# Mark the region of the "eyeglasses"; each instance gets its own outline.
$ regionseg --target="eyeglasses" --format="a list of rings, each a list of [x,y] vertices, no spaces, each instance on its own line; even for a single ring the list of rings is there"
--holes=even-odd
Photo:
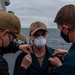
[[[15,34],[10,32],[9,32],[14,38],[15,40],[17,38]]]
[[[18,44],[18,40],[16,35],[13,33],[9,32],[9,35],[10,33],[13,37],[14,39],[12,40]]]

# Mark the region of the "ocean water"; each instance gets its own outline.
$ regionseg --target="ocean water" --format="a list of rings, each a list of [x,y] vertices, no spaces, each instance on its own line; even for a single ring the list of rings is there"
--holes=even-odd
[[[48,36],[47,45],[55,49],[60,48],[64,49],[69,50],[69,49],[71,45],[71,43],[67,43],[61,38],[60,33],[58,29],[48,29]],[[19,50],[17,53],[13,54],[14,53],[6,54],[5,53],[4,57],[7,61],[9,66],[9,71],[10,75],[13,75],[13,72],[15,61],[17,57],[20,52]],[[28,35],[29,31],[29,28],[22,28],[21,31],[27,38],[28,41],[29,39]],[[19,42],[21,43],[20,40]]]
[[[59,29],[50,29],[49,27],[48,32],[48,36],[47,45],[55,49],[57,48],[61,48],[66,49],[68,50],[71,44],[67,43],[61,38]],[[23,34],[27,37],[27,40],[29,40],[28,36],[29,30],[29,28],[24,29],[26,28],[22,28],[22,30],[21,30]]]

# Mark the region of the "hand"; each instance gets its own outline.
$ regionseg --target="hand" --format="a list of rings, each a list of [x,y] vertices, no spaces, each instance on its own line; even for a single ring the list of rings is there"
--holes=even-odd
[[[27,54],[23,59],[21,65],[23,67],[26,69],[30,66],[32,62],[32,58],[30,54]]]
[[[66,55],[68,52],[69,51],[61,49],[57,49],[55,50],[53,55],[61,57]]]
[[[19,49],[24,52],[29,53],[33,53],[31,46],[28,44],[21,44],[23,45],[19,45]]]
[[[61,66],[62,64],[62,63],[58,57],[51,57],[47,60],[49,60],[51,64],[57,67]]]

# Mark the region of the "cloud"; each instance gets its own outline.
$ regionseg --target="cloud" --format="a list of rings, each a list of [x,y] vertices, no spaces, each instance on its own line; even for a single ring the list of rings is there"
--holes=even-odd
[[[51,28],[56,28],[56,24],[55,27],[54,26],[52,23],[52,21],[53,23],[52,18],[41,17],[35,16],[19,16],[22,26],[25,27],[29,28],[32,22],[39,21],[40,21],[46,24],[48,28],[51,27]]]
[[[46,23],[47,27],[52,28],[56,28],[56,26],[54,22],[53,22],[56,15],[59,9],[63,6],[67,4],[75,4],[75,0],[10,0],[10,4],[7,8],[7,11],[11,10],[12,11],[19,17],[21,21],[22,27],[29,27],[31,23],[38,20],[43,22]]]

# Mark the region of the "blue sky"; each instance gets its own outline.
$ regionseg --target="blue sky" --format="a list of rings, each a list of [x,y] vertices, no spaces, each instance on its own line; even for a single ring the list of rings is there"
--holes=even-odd
[[[48,28],[57,28],[56,24],[54,23],[54,19],[57,13],[60,8],[67,4],[75,4],[75,0],[10,0],[10,5],[6,7],[7,11],[13,11],[15,14],[16,15],[18,16],[21,22],[22,28],[29,28],[31,23],[36,21],[40,21],[46,24]]]

